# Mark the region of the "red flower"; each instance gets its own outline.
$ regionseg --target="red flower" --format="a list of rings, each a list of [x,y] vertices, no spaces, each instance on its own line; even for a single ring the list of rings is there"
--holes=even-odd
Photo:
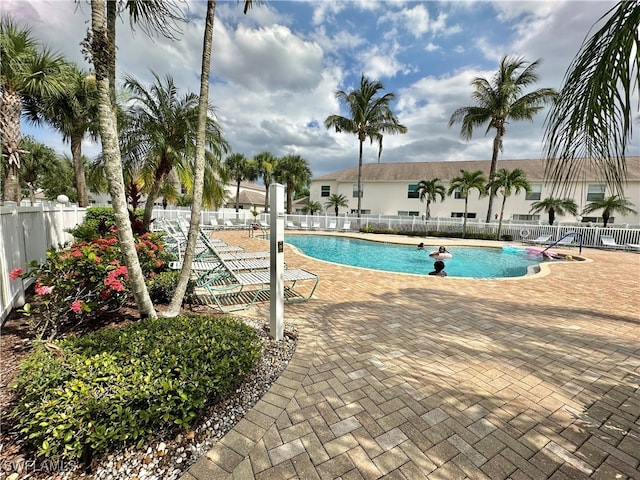
[[[52,291],[52,287],[43,285],[37,284],[35,290],[35,292],[39,295],[47,295],[51,293]]]
[[[82,309],[82,305],[81,301],[77,300],[71,304],[71,310],[76,313],[79,313]]]
[[[21,268],[15,268],[9,273],[9,277],[11,280],[15,280],[21,276],[24,270]]]

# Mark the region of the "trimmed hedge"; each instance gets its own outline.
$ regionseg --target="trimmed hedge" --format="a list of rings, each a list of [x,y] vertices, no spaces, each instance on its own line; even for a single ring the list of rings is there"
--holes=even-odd
[[[431,237],[452,238],[462,238],[462,231],[422,231],[400,230],[377,228],[370,226],[360,228],[360,231],[364,233],[383,234],[388,234],[403,235],[413,237],[423,237],[427,236]],[[464,238],[469,239],[495,240],[497,236],[493,233],[476,233],[467,231]],[[507,235],[503,235],[504,238]]]
[[[156,431],[165,428],[188,428],[204,407],[229,393],[254,366],[261,354],[261,341],[252,328],[229,317],[186,316],[175,318],[148,319],[119,328],[106,328],[87,335],[39,345],[23,363],[22,369],[14,386],[19,403],[11,415],[27,443],[36,448],[39,456],[61,459],[81,459],[87,464],[95,454],[112,451],[125,445],[135,443],[139,446]]]

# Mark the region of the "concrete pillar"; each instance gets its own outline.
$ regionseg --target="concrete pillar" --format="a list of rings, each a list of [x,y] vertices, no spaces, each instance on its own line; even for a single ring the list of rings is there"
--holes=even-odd
[[[280,184],[272,184],[269,186],[270,206],[270,231],[269,235],[270,245],[270,336],[276,340],[282,340],[284,335],[284,283],[283,279],[284,261],[284,186]]]

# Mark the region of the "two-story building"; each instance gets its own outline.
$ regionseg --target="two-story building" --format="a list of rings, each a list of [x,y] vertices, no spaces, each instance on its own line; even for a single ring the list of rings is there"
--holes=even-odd
[[[425,216],[426,203],[420,200],[417,189],[418,182],[439,178],[448,191],[451,179],[460,175],[461,170],[472,171],[482,170],[487,177],[491,161],[445,161],[441,162],[411,162],[363,164],[362,169],[361,214],[413,216]],[[523,192],[509,197],[506,201],[503,219],[533,222],[546,221],[546,213],[530,213],[533,202],[552,196],[552,185],[546,183],[544,176],[544,160],[498,160],[498,169],[503,168],[510,170],[520,167],[531,184],[532,190],[528,195]],[[311,179],[310,199],[318,202],[324,206],[330,196],[336,194],[345,196],[349,204],[347,209],[341,208],[340,212],[357,213],[358,188],[357,183],[358,170],[357,166]],[[579,214],[590,201],[612,195],[602,178],[595,171],[591,170],[586,172],[564,190],[569,193],[561,196],[573,198],[579,208]],[[627,183],[625,187],[625,197],[634,204],[633,208],[640,212],[640,157],[627,157]],[[431,217],[464,217],[464,199],[458,191],[442,200],[438,200],[430,205]],[[467,218],[484,219],[488,208],[488,196],[481,197],[475,189],[469,196]],[[611,223],[640,225],[640,213],[622,216],[616,213]],[[601,223],[600,211],[583,216],[582,222]],[[494,198],[493,215],[499,214],[503,196],[499,194]],[[575,216],[557,216],[557,221],[577,221]],[[334,208],[327,208],[331,213]]]

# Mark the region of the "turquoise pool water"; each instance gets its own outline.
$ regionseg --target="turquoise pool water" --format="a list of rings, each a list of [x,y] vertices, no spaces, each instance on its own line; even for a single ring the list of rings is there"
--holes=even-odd
[[[401,273],[426,274],[433,270],[434,259],[427,255],[436,248],[427,246],[424,250],[417,250],[416,246],[390,244],[344,237],[305,235],[285,235],[285,241],[311,257],[346,265]],[[445,270],[449,276],[475,278],[490,278],[517,277],[526,275],[528,267],[543,262],[540,257],[528,255],[524,253],[504,252],[499,248],[461,247],[447,247],[454,257],[450,259],[445,259]]]

